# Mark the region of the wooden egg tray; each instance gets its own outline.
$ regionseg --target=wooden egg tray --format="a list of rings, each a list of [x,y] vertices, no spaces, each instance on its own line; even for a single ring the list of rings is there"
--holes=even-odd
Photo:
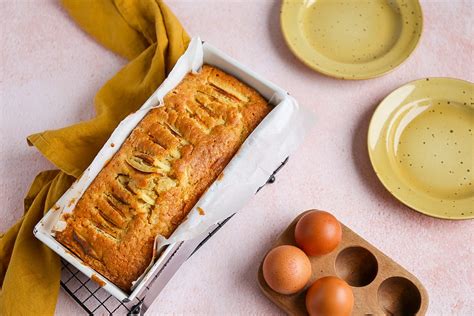
[[[307,315],[305,304],[306,289],[316,280],[325,276],[337,276],[345,281],[351,286],[354,296],[354,302],[353,315],[425,315],[428,305],[428,295],[426,290],[418,279],[379,250],[341,223],[342,229],[342,240],[338,247],[329,254],[317,257],[309,257],[312,265],[312,275],[304,290],[292,295],[283,295],[274,291],[269,287],[264,279],[262,270],[263,260],[258,272],[258,283],[264,294],[273,302],[290,315]],[[294,230],[297,222],[306,212],[297,217],[279,237],[271,249],[281,245],[296,245],[294,237]]]

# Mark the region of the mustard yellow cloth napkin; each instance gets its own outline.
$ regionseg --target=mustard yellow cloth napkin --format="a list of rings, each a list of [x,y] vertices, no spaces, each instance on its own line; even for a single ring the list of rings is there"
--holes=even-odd
[[[60,259],[56,255],[33,236],[32,232],[35,225],[43,215],[68,188],[90,163],[118,123],[131,112],[137,110],[165,78],[189,44],[189,37],[174,15],[161,0],[63,0],[62,4],[71,17],[87,32],[106,47],[131,61],[101,88],[97,94],[94,102],[97,115],[94,119],[61,129],[32,135],[28,137],[28,142],[33,145],[48,159],[60,169],[40,173],[33,182],[24,202],[25,212],[21,220],[0,237],[0,315],[45,315],[54,313],[59,288],[60,274]]]

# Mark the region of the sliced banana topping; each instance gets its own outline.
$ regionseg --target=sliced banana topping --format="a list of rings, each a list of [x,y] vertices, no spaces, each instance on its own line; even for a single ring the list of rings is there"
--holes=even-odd
[[[149,161],[145,161],[143,158],[135,156],[131,156],[126,158],[126,160],[129,165],[139,171],[147,173],[157,172],[158,170],[157,168],[152,165]]]

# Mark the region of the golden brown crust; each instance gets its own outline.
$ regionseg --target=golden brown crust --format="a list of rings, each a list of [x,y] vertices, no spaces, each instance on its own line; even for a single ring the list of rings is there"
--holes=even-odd
[[[235,78],[214,67],[205,65],[199,74],[188,74],[176,88],[165,96],[163,106],[150,111],[137,126],[118,151],[87,189],[68,218],[66,229],[56,234],[57,240],[66,246],[87,264],[124,290],[129,291],[133,282],[141,275],[152,260],[154,239],[158,234],[168,237],[188,214],[199,198],[217,177],[250,133],[270,110],[269,105],[258,93]]]

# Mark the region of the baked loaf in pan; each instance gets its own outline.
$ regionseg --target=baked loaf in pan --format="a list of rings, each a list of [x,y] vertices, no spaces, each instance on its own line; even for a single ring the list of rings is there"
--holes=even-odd
[[[253,89],[247,86],[234,77],[212,66],[204,65],[198,74],[189,73],[177,87],[165,96],[164,105],[149,112],[132,132],[118,151],[102,170],[81,197],[72,213],[65,215],[66,227],[62,232],[56,232],[56,239],[91,267],[125,291],[130,291],[133,282],[143,273],[153,258],[154,239],[158,234],[168,238],[184,219],[200,197],[218,176],[250,133],[271,109],[268,103]]]

